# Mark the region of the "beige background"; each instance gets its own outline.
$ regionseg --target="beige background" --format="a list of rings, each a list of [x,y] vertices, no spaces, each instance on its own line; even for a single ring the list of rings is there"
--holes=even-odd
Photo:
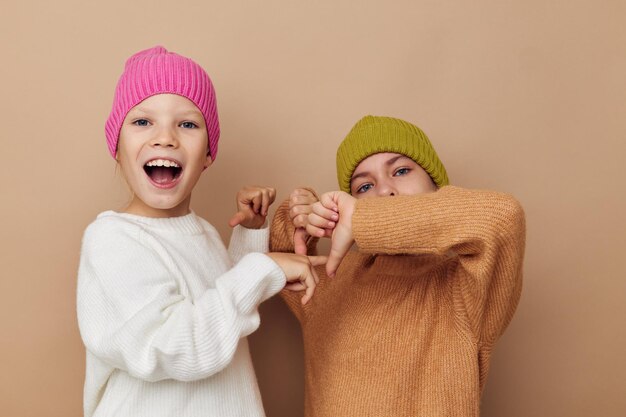
[[[393,115],[416,123],[429,134],[456,185],[510,191],[522,201],[528,216],[528,235],[524,293],[516,316],[497,348],[483,402],[483,416],[626,416],[625,373],[626,266],[624,135],[626,128],[626,2],[620,0],[342,1],[120,1],[97,2],[72,0],[22,2],[3,0],[0,9],[1,146],[0,323],[0,416],[80,416],[85,355],[75,320],[75,285],[81,233],[100,211],[122,207],[128,196],[105,146],[103,126],[125,58],[135,51],[158,44],[194,58],[210,72],[216,86],[223,133],[217,160],[198,185],[192,206],[229,238],[227,220],[234,208],[234,193],[246,183],[275,185],[282,200],[294,186],[308,184],[322,191],[335,188],[334,151],[355,120],[366,114]],[[262,327],[250,340],[268,416],[301,416],[302,349],[297,326],[278,298],[262,305]]]

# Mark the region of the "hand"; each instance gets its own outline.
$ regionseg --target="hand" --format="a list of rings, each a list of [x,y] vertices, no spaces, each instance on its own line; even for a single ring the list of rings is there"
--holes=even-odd
[[[312,206],[312,213],[309,214],[307,230],[312,236],[331,236],[331,247],[330,252],[326,266],[326,270],[329,277],[333,277],[342,260],[348,252],[354,241],[352,230],[352,217],[356,203],[356,199],[346,192],[341,191],[327,192],[321,196],[320,201]]]
[[[238,212],[233,215],[229,222],[230,227],[234,227],[239,224],[250,229],[259,229],[264,225],[267,215],[269,207],[275,200],[276,190],[270,187],[254,186],[248,186],[241,189],[237,194],[236,200]]]
[[[320,201],[311,205],[311,211],[308,216],[306,225],[305,227],[308,234],[317,237],[331,237],[334,229],[339,219],[338,209],[333,201],[329,200],[325,203]]]
[[[308,216],[312,210],[311,206],[318,201],[317,197],[310,191],[306,189],[298,188],[291,193],[289,199],[289,216],[295,228],[293,240],[294,240],[294,250],[296,254],[306,255],[307,251],[306,242],[309,236],[306,231],[306,227],[308,223]]]
[[[286,253],[280,253],[276,252],[266,254],[276,262],[286,275],[287,281],[286,289],[293,291],[300,291],[305,290],[305,294],[301,300],[303,305],[307,303],[312,297],[316,286],[319,282],[319,278],[316,273],[314,267],[325,264],[328,257],[320,256],[308,256]]]

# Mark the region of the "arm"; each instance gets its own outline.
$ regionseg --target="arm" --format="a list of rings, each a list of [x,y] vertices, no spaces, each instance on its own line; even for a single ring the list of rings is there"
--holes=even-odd
[[[290,198],[280,204],[272,220],[270,231],[270,252],[280,252],[293,253],[295,249],[294,243],[294,239],[296,228],[290,215]],[[284,290],[279,293],[289,308],[299,321],[303,321],[304,310],[300,299],[302,293],[286,290]],[[318,239],[307,235],[306,243],[308,255],[317,255],[316,247]]]
[[[484,346],[493,344],[508,325],[520,297],[525,239],[525,218],[522,208],[516,200],[505,194],[488,191],[465,190],[457,187],[445,187],[435,193],[418,196],[364,199],[357,201],[352,219],[354,238],[360,250],[371,253],[392,254],[452,254],[458,256],[459,263],[454,282],[456,304],[477,341]]]
[[[256,252],[261,253],[267,253],[269,250],[269,228],[253,229],[249,229],[237,224],[233,229],[228,249],[229,254],[232,260],[236,263],[244,256],[250,253]]]
[[[77,292],[77,311],[81,335],[88,350],[111,365],[124,370],[135,377],[149,381],[156,381],[170,378],[185,381],[201,379],[217,373],[230,363],[241,338],[253,332],[259,325],[258,305],[285,286],[285,276],[279,267],[264,254],[248,254],[234,267],[216,279],[215,286],[193,301],[181,294],[179,286],[185,283],[174,279],[173,263],[165,262],[170,256],[155,244],[145,243],[137,229],[102,230],[96,226],[88,228],[83,240]]]

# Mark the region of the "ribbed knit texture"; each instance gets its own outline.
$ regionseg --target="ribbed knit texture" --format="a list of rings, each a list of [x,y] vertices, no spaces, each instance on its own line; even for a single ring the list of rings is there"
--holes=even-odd
[[[284,288],[285,277],[281,269],[266,255],[250,251],[267,252],[268,230],[251,230],[235,227],[228,252],[214,227],[194,214],[168,219],[150,218],[108,211],[101,214],[85,231],[78,274],[77,307],[79,327],[87,352],[86,375],[84,393],[84,415],[125,417],[150,416],[264,416],[263,409],[245,337],[259,327],[258,304]]]
[[[348,253],[333,279],[327,277],[323,267],[317,270],[321,280],[311,301],[302,308],[298,293],[280,292],[301,323],[305,349],[305,417],[402,417],[479,416],[480,396],[486,381],[492,348],[512,318],[520,297],[525,236],[524,214],[518,202],[506,194],[447,186],[434,193],[417,196],[370,198],[357,201],[352,223],[355,240],[359,250]],[[292,249],[293,228],[288,215],[288,201],[278,209],[272,225],[270,241],[271,250],[288,251]]]
[[[390,117],[374,116],[366,116],[357,122],[340,145],[338,149],[336,158],[338,182],[341,190],[350,193],[350,181],[354,171],[360,162],[367,157],[375,153],[388,152],[399,153],[410,157],[428,173],[439,188],[449,184],[446,170],[425,133],[416,126],[403,120]]]
[[[209,152],[213,160],[216,159],[220,131],[214,87],[208,75],[199,65],[189,58],[168,51],[160,45],[137,53],[127,60],[124,71],[119,80],[115,92],[112,109],[105,125],[105,131],[108,148],[112,156],[116,157],[117,145],[122,124],[128,112],[135,106],[147,98],[157,94],[170,93],[182,96],[193,102],[203,114],[209,138]]]

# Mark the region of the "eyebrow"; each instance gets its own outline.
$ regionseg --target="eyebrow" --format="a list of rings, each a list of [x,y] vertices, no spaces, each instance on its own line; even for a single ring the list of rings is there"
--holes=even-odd
[[[189,109],[178,114],[185,115],[192,115],[203,116],[201,111],[199,109],[197,110],[193,109]]]
[[[385,162],[385,165],[389,166],[393,165],[396,161],[402,158],[406,158],[411,159],[404,155],[398,155],[396,156],[391,158]],[[350,182],[351,182],[356,179],[361,177],[365,177],[370,175],[369,171],[365,171],[355,175],[351,177]]]
[[[200,110],[190,109],[177,113],[177,116],[182,117],[194,116],[198,116],[203,117],[203,116]],[[137,105],[128,112],[131,113],[131,111],[135,111],[146,114],[152,114],[153,112],[152,110],[145,108],[144,108],[139,105]]]

